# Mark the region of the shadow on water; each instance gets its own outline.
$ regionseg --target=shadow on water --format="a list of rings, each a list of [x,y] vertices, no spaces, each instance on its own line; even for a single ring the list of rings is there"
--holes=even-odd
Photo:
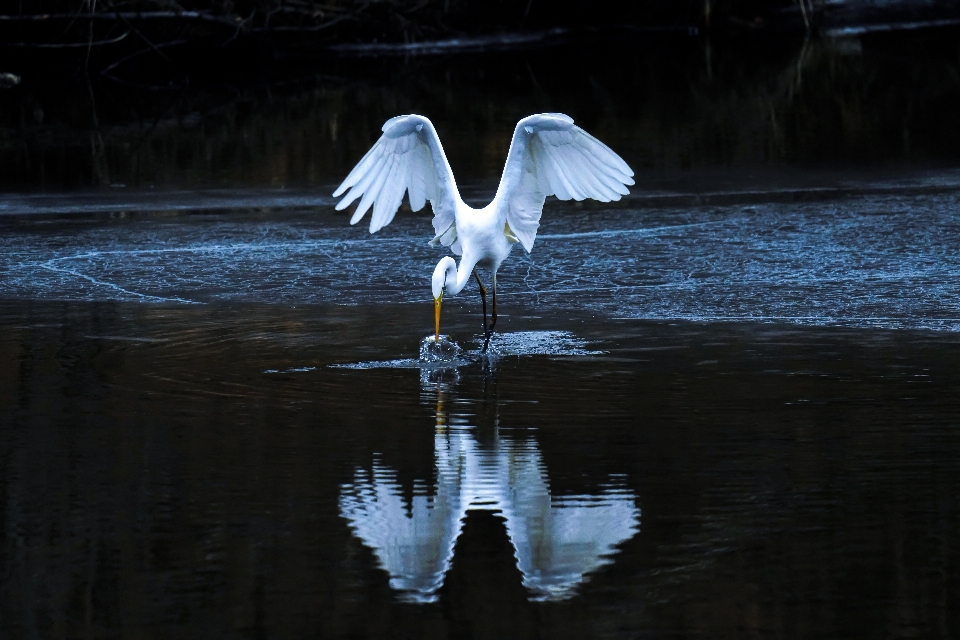
[[[646,186],[675,172],[719,167],[804,166],[926,166],[957,162],[960,132],[952,111],[960,96],[960,73],[955,42],[949,37],[887,40],[877,36],[807,41],[712,41],[693,38],[590,38],[570,45],[476,55],[376,59],[321,58],[309,64],[281,61],[236,81],[210,79],[194,87],[163,91],[140,90],[101,79],[26,76],[20,87],[0,93],[0,182],[6,189],[47,189],[115,184],[137,187],[273,185],[299,186],[337,182],[376,139],[382,122],[398,113],[421,112],[434,119],[455,171],[462,182],[490,181],[498,178],[514,124],[522,116],[541,111],[564,111],[625,156]]]

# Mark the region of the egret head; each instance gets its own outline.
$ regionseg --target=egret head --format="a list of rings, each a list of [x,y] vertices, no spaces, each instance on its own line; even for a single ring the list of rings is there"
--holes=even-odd
[[[452,257],[447,256],[440,260],[436,267],[432,277],[432,291],[434,299],[435,309],[435,340],[439,342],[439,335],[441,306],[442,300],[448,277],[452,276],[456,278],[456,264]]]

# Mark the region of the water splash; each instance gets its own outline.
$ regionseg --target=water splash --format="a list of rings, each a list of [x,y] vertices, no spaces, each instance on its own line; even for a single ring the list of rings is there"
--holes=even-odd
[[[430,335],[423,338],[420,343],[420,362],[427,363],[450,362],[458,359],[462,351],[461,347],[447,335],[440,335],[438,340],[434,335]]]
[[[476,341],[477,348],[465,352],[455,341],[442,334],[439,343],[434,340],[434,336],[428,336],[420,342],[420,359],[407,358],[402,359],[333,364],[328,366],[333,368],[354,369],[411,368],[427,371],[447,370],[502,356],[576,356],[597,355],[605,352],[589,349],[585,340],[568,331],[526,331],[522,332],[495,333],[491,338],[487,354],[480,352],[484,339],[481,335]]]

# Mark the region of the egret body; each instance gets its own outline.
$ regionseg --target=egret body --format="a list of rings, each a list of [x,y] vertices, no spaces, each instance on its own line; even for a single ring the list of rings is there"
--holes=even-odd
[[[434,245],[442,244],[461,257],[459,265],[449,255],[440,260],[432,276],[432,290],[435,303],[435,340],[439,340],[442,298],[460,293],[474,274],[480,288],[487,346],[496,322],[496,272],[515,244],[521,244],[528,253],[533,247],[546,196],[554,195],[561,200],[595,199],[607,203],[629,193],[627,186],[634,184],[630,167],[610,148],[573,123],[570,117],[557,113],[531,115],[519,121],[514,132],[500,184],[491,204],[476,210],[462,201],[452,172],[433,124],[423,115],[394,116],[383,125],[383,134],[332,195],[345,195],[335,208],[341,211],[360,198],[350,222],[356,225],[372,207],[369,231],[374,234],[394,218],[406,192],[413,211],[419,211],[429,199],[433,210]],[[493,298],[491,322],[487,325],[486,290],[475,270],[479,268],[490,269]]]

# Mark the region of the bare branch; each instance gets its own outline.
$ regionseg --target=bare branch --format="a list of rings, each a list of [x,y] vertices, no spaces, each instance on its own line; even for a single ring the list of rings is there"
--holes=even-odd
[[[23,42],[15,43],[7,43],[6,46],[12,47],[35,48],[85,48],[89,46],[99,46],[117,43],[127,37],[132,32],[128,31],[115,38],[89,42],[63,43],[27,43]]]

